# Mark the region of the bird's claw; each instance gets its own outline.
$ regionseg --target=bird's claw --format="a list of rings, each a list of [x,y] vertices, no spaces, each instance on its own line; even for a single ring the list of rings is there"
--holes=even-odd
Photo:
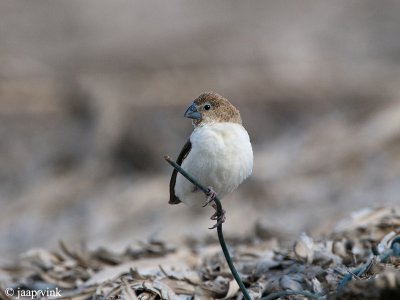
[[[209,204],[214,201],[214,200],[217,195],[217,194],[213,189],[212,187],[208,187],[207,197],[206,201],[203,205],[203,207],[205,207]]]
[[[218,220],[219,217],[217,211],[209,218],[212,220]],[[224,219],[226,219],[225,216],[225,210],[222,210],[222,214],[220,215],[224,216]]]
[[[213,220],[217,220],[217,223],[213,225],[213,226],[209,228],[210,230],[214,229],[219,226],[223,224],[225,222],[226,218],[225,214],[225,210],[223,210],[221,214],[222,215],[219,215],[218,217],[217,212],[210,218]]]
[[[210,228],[208,229],[213,229],[224,223],[226,219],[225,210],[222,210],[221,214],[219,216],[218,214],[217,207],[214,203],[213,205],[213,208],[217,211],[209,218],[212,220],[217,220],[217,223],[215,224]]]
[[[221,214],[219,216],[217,210],[217,206],[214,201],[215,197],[216,199],[217,194],[213,189],[212,187],[208,187],[208,192],[206,193],[207,197],[206,201],[203,206],[204,207],[205,207],[211,203],[212,203],[212,207],[215,209],[215,213],[212,215],[210,219],[212,220],[216,220],[218,222],[208,229],[213,229],[219,226],[223,223],[225,222],[226,218],[225,214],[225,210],[222,210]]]

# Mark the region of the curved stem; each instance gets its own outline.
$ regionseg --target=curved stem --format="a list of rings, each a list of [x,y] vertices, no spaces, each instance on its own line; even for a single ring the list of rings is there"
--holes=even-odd
[[[243,295],[245,300],[252,300],[239,275],[234,265],[231,257],[228,250],[223,234],[222,228],[222,224],[219,224],[217,227],[218,238],[224,255],[232,274],[234,278],[238,284]],[[189,174],[176,163],[168,156],[164,156],[164,159],[173,167],[187,179],[201,190],[206,194],[209,192],[208,188],[199,183],[196,179]],[[222,216],[222,206],[220,200],[216,196],[213,201],[216,203],[218,216]]]

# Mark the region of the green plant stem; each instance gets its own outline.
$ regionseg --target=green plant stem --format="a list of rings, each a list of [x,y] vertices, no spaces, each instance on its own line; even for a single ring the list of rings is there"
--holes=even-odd
[[[252,300],[239,275],[234,265],[231,257],[228,250],[223,234],[222,228],[222,224],[219,224],[217,227],[218,238],[224,255],[229,267],[232,274],[234,278],[238,284],[243,295],[245,300]],[[187,179],[201,190],[206,194],[209,192],[209,189],[198,182],[194,177],[189,174],[176,163],[168,156],[165,156],[164,159],[173,167]],[[221,216],[223,211],[221,203],[217,196],[216,198],[215,196],[214,201],[217,207],[217,216]]]

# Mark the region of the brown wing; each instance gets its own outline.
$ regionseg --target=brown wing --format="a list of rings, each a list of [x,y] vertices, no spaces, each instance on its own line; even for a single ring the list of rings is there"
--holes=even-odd
[[[182,202],[175,194],[175,187],[177,174],[177,170],[174,169],[170,180],[170,197],[169,204],[178,204]],[[190,138],[185,144],[182,149],[177,159],[176,163],[180,166],[185,158],[186,158],[190,151],[192,146],[190,140]]]

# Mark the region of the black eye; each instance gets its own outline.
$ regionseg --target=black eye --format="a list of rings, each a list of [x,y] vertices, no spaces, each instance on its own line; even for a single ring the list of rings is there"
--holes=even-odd
[[[212,106],[208,104],[207,103],[204,107],[205,110],[209,110],[211,107]]]

